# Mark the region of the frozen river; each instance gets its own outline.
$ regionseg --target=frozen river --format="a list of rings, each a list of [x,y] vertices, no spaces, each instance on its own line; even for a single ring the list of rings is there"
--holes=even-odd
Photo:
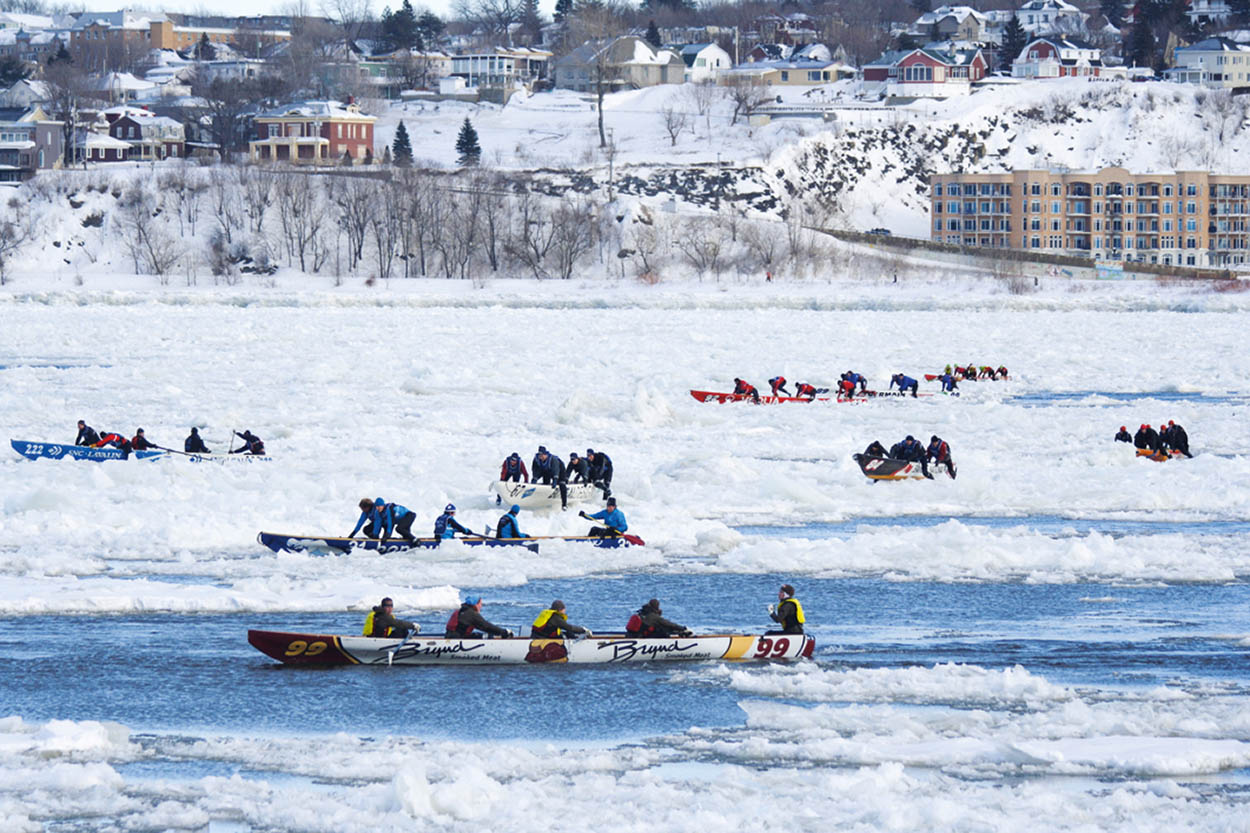
[[[1026,298],[972,292],[958,309],[940,289],[672,290],[572,285],[477,291],[440,284],[392,293],[201,292],[61,294],[0,297],[0,407],[12,439],[72,442],[75,420],[178,447],[192,424],[220,451],[234,428],[263,436],[273,463],[223,468],[174,460],[93,464],[0,457],[0,830],[61,832],[114,830],[301,831],[548,829],[554,809],[593,830],[1010,830],[1046,820],[1053,830],[1235,830],[1250,808],[1250,606],[1250,419],[1250,353],[1238,299],[1108,289]],[[247,646],[247,627],[353,633],[380,595],[395,596],[399,613],[436,630],[460,596],[483,594],[489,618],[515,628],[559,595],[574,621],[610,630],[653,595],[677,621],[705,630],[758,629],[780,581],[798,585],[818,643],[816,661],[793,666],[289,671]],[[511,450],[529,460],[540,443],[561,454],[601,448],[615,461],[614,491],[645,548],[606,550],[544,543],[540,553],[446,547],[428,556],[272,554],[254,542],[257,531],[345,535],[360,497],[380,495],[415,509],[424,532],[447,501],[476,529],[500,514],[485,488]],[[738,375],[763,388],[771,375],[826,385],[853,368],[883,389],[892,373],[920,374],[967,361],[1011,367],[1013,382],[965,384],[961,398],[765,407],[697,404],[687,389],[726,389]],[[889,445],[907,434],[948,439],[961,471],[957,481],[870,484],[849,457],[876,438]],[[1110,441],[1118,426],[1171,420],[1188,428],[1194,460],[1155,464]],[[585,531],[572,512],[520,515],[531,535]]]

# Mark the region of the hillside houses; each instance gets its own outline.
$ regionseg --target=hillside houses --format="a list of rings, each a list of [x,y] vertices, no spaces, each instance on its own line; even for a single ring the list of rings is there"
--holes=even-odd
[[[1189,46],[1177,48],[1174,53],[1175,67],[1168,70],[1166,76],[1170,80],[1226,89],[1250,88],[1250,44],[1239,43],[1228,38],[1218,36],[1199,41]]]
[[[626,36],[611,40],[591,41],[573,50],[567,55],[555,61],[553,79],[556,87],[584,92],[594,91],[601,86],[611,91],[665,84],[679,84],[685,81],[686,64],[678,54],[668,49],[657,49],[640,37]]]

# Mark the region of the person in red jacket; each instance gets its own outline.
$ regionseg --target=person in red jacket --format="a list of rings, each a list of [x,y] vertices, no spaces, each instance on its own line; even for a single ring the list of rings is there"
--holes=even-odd
[[[950,448],[948,443],[934,434],[926,451],[926,456],[934,461],[935,466],[945,466],[953,480],[956,473],[951,456]]]
[[[773,396],[775,397],[779,395],[779,391],[786,396],[790,396],[789,392],[786,388],[787,381],[785,377],[780,375],[769,380],[769,382]]]
[[[739,378],[734,377],[735,387],[733,393],[736,395],[742,395],[751,397],[752,401],[758,404],[760,400],[757,389],[752,385]]]
[[[157,447],[149,441],[148,441],[144,433],[144,429],[138,428],[135,435],[130,441],[134,450],[147,450]]]
[[[518,452],[514,452],[502,463],[500,478],[501,481],[529,482],[529,474],[523,461]]]

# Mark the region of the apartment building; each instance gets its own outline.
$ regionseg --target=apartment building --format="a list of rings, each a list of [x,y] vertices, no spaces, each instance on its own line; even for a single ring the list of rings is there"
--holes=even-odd
[[[1199,171],[1178,171],[1170,173],[1132,173],[1123,168],[1111,167],[1094,172],[1019,170],[1008,173],[935,175],[930,178],[931,206],[931,240],[983,248],[1009,248],[1085,257],[1097,260],[1135,261],[1171,265],[1222,267],[1250,261],[1250,175],[1228,175]]]

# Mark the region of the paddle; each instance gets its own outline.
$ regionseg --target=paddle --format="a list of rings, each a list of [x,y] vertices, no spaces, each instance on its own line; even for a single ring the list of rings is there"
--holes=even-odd
[[[387,651],[387,663],[388,667],[392,665],[393,656],[408,642],[410,638],[418,632],[416,629],[408,633],[398,646],[392,649]]]
[[[609,526],[605,523],[603,528],[607,529],[610,534],[610,537],[621,537],[624,533]],[[594,518],[583,511],[579,511],[579,516],[590,521],[598,523],[599,519]]]

